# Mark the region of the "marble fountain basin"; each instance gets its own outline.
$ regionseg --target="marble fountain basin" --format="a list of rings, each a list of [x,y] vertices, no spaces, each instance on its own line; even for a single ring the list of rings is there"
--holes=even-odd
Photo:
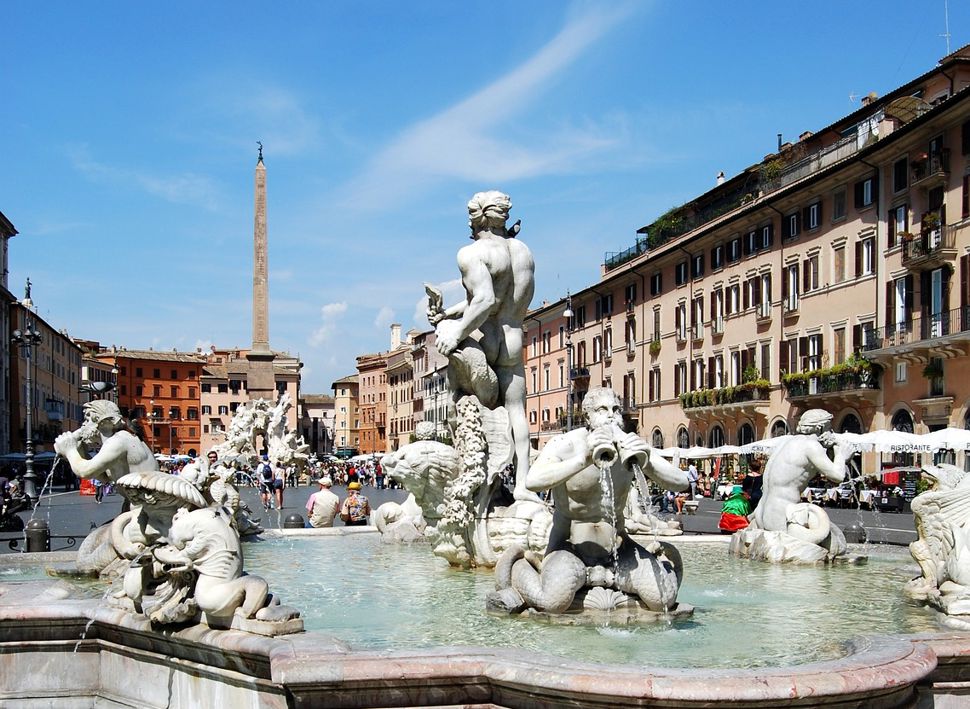
[[[422,547],[384,546],[376,534],[292,533],[245,546],[247,569],[270,580],[274,592],[303,611],[307,633],[273,639],[199,627],[160,632],[139,621],[99,605],[100,589],[91,585],[64,599],[33,594],[30,603],[0,600],[0,698],[16,700],[15,706],[229,706],[278,707],[311,706],[362,707],[476,705],[508,707],[579,706],[780,706],[953,707],[970,705],[970,635],[944,629],[935,613],[906,601],[901,586],[918,571],[906,549],[873,546],[852,550],[870,557],[866,565],[803,568],[772,565],[729,557],[724,539],[678,538],[686,569],[680,600],[696,607],[694,616],[643,626],[561,626],[486,615],[483,596],[494,586],[490,572],[452,570]],[[9,555],[0,562],[0,584],[43,575],[44,555]]]

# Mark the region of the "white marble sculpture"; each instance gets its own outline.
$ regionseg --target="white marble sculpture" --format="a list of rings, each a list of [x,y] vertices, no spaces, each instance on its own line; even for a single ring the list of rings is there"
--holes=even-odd
[[[280,606],[267,592],[265,580],[244,575],[242,550],[231,510],[225,504],[231,495],[224,489],[211,489],[219,474],[190,465],[184,476],[166,474],[154,469],[154,459],[141,441],[122,428],[121,414],[113,402],[101,400],[85,405],[86,423],[76,432],[62,434],[55,443],[55,449],[68,460],[76,474],[86,477],[102,474],[112,481],[131,506],[108,525],[89,536],[78,553],[78,566],[81,571],[120,578],[119,588],[106,598],[106,602],[162,625],[202,622],[221,628],[231,627],[270,636],[303,630],[298,611]],[[82,440],[90,439],[92,425],[98,429],[103,440],[101,451],[89,460],[82,453]]]
[[[819,474],[834,483],[842,482],[846,475],[846,460],[852,452],[844,445],[839,443],[830,428],[832,415],[821,409],[811,409],[802,414],[794,435],[772,452],[763,475],[763,495],[751,518],[749,527],[735,533],[731,541],[730,552],[735,555],[777,563],[807,563],[830,562],[846,553],[847,547],[842,530],[831,522],[825,510],[814,504],[801,501],[801,495],[812,478]],[[833,450],[833,457],[829,457],[828,450]]]
[[[687,474],[659,456],[635,433],[623,433],[620,403],[615,391],[596,387],[588,392],[582,404],[587,426],[557,436],[545,445],[529,472],[528,486],[532,491],[551,490],[554,504],[553,524],[545,555],[535,555],[520,547],[505,551],[496,567],[496,591],[488,596],[487,605],[494,612],[518,613],[526,609],[553,616],[581,608],[589,612],[610,610],[627,618],[650,619],[667,612],[690,612],[686,606],[678,607],[677,596],[683,571],[678,553],[672,545],[656,540],[644,548],[625,533],[625,509],[637,467],[666,489],[682,490],[688,488]]]
[[[225,441],[213,447],[222,461],[243,461],[251,468],[255,468],[260,460],[260,441],[273,465],[287,467],[293,464],[300,471],[307,465],[309,446],[295,432],[288,430],[286,413],[293,406],[289,393],[283,393],[276,404],[264,399],[257,399],[239,406],[230,423]]]
[[[444,309],[440,292],[426,285],[429,296],[428,319],[436,329],[436,348],[449,359],[449,381],[456,405],[464,397],[472,397],[478,406],[489,411],[501,410],[509,428],[515,475],[514,497],[518,500],[535,502],[538,498],[525,487],[529,464],[528,424],[525,409],[525,384],[523,354],[523,323],[534,292],[534,260],[528,247],[516,238],[517,226],[510,230],[506,226],[511,206],[510,198],[501,192],[489,191],[475,194],[468,204],[472,243],[459,250],[457,259],[466,293],[465,300]],[[497,457],[496,446],[508,446],[509,440],[500,423],[493,436],[491,416],[482,414],[486,424],[487,448],[483,453],[490,458]],[[505,467],[492,460],[487,467],[494,471]],[[465,423],[459,415],[457,428]]]
[[[517,544],[538,551],[545,548],[552,516],[543,504],[519,501],[507,506],[487,506],[481,516],[476,513],[476,502],[487,474],[475,463],[481,460],[469,452],[466,461],[455,448],[433,440],[434,424],[423,422],[416,426],[417,441],[385,456],[381,463],[386,474],[410,492],[404,504],[386,503],[375,512],[375,524],[388,541],[413,541],[419,533],[431,543],[434,553],[455,566],[493,566],[499,554],[508,547]]]
[[[947,624],[970,630],[970,475],[952,465],[942,464],[937,466],[923,466],[923,475],[931,484],[930,489],[916,496],[911,503],[919,539],[910,545],[911,553],[921,568],[921,575],[908,583],[905,590],[910,597],[933,606],[947,614]]]

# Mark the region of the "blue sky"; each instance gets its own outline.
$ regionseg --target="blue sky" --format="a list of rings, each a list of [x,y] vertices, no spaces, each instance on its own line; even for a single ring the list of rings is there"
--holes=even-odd
[[[946,52],[943,0],[866,3],[692,2],[373,2],[32,2],[13,0],[0,5],[5,40],[0,62],[2,152],[0,208],[21,232],[11,243],[9,287],[18,297],[29,274],[36,308],[51,324],[81,338],[136,348],[246,347],[251,340],[252,193],[257,140],[262,140],[268,175],[271,345],[302,356],[305,393],[328,393],[333,380],[354,371],[356,354],[388,349],[390,322],[426,329],[421,313],[422,282],[446,284],[448,305],[457,299],[455,253],[468,239],[466,200],[481,188],[507,191],[537,262],[536,305],[597,281],[604,253],[633,245],[636,230],[666,210],[710,189],[719,170],[731,176],[775,149],[777,132],[787,139],[829,124],[858,107],[860,95],[886,92],[933,67]],[[970,42],[970,3],[949,2],[951,50]]]

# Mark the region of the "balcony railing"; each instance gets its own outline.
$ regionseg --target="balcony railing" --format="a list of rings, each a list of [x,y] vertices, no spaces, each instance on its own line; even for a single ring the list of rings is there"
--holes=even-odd
[[[922,182],[936,178],[944,178],[950,173],[949,149],[943,149],[939,151],[931,154],[926,159],[919,161],[914,161],[911,166],[911,181],[913,186],[917,186]]]
[[[570,371],[570,379],[574,380],[589,379],[590,375],[590,371],[588,367],[572,367]]]
[[[681,394],[679,398],[682,408],[686,410],[704,407],[734,404],[767,400],[769,396],[770,383],[766,381],[757,381],[734,386],[724,387],[713,389],[702,389]]]
[[[783,311],[785,315],[791,314],[793,315],[798,313],[799,309],[799,298],[792,296],[790,296],[783,301]]]
[[[704,331],[703,322],[694,322],[691,327],[691,336],[694,341],[702,340],[704,336]]]
[[[764,302],[756,306],[756,320],[760,322],[772,319],[771,318],[771,304],[768,302]]]
[[[713,334],[724,334],[724,316],[718,315],[712,322],[712,330]]]
[[[635,413],[637,410],[637,406],[636,401],[634,397],[622,397],[621,404],[623,412],[628,414],[631,413]]]
[[[905,322],[879,329],[863,330],[863,351],[870,351],[944,337],[956,334],[970,332],[970,306],[963,307],[937,314],[924,313],[921,317],[915,318]]]
[[[808,396],[829,394],[866,389],[879,389],[879,376],[871,369],[855,371],[837,371],[815,373],[811,372],[783,379],[783,384],[786,388],[790,399]]]
[[[687,340],[687,329],[682,327],[676,331],[676,340],[678,344],[684,344]]]
[[[904,264],[938,254],[944,250],[950,250],[955,249],[955,234],[953,230],[941,225],[934,228],[922,230],[920,234],[907,238],[902,238],[902,263]]]

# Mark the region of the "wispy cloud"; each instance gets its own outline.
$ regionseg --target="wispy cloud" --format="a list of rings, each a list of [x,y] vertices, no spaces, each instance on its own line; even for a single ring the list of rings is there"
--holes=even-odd
[[[309,335],[308,342],[311,347],[318,347],[327,342],[331,337],[335,330],[337,322],[347,309],[347,302],[336,302],[326,304],[321,307],[320,315],[321,321],[317,328]]]
[[[136,185],[147,193],[172,203],[198,206],[211,211],[218,211],[221,200],[219,187],[210,177],[189,172],[172,175],[159,175],[133,168],[110,165],[93,159],[87,146],[74,146],[67,151],[72,164],[75,169],[92,180],[116,184]]]
[[[587,50],[634,10],[635,5],[627,3],[617,8],[592,10],[572,17],[558,34],[527,61],[504,76],[457,104],[407,130],[373,159],[363,173],[349,184],[344,201],[351,206],[392,205],[432,182],[444,178],[496,182],[563,172],[574,168],[581,159],[616,145],[615,126],[598,126],[589,122],[583,126],[545,127],[540,136],[531,136],[528,147],[515,143],[504,127],[535,103],[552,82]]]
[[[387,330],[394,321],[395,313],[393,309],[385,305],[379,311],[374,322],[375,327]]]

